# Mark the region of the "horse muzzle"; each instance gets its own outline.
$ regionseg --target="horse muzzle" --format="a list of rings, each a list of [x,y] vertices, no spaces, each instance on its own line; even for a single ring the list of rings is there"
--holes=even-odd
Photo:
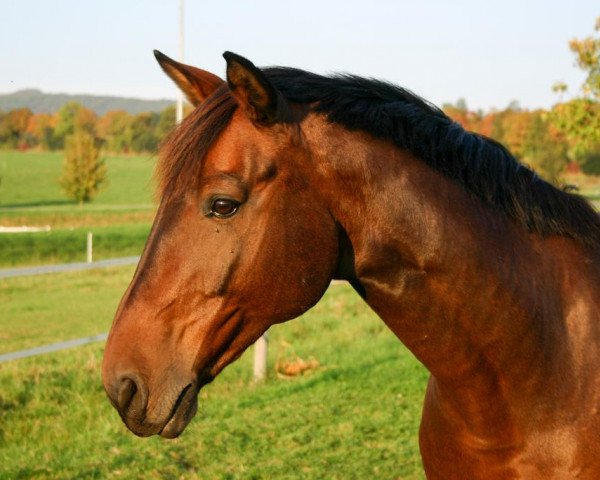
[[[149,389],[137,375],[129,374],[121,376],[109,385],[105,385],[106,392],[111,402],[118,412],[125,425],[135,434],[141,437],[146,437],[157,434],[167,438],[175,438],[182,433],[197,411],[197,399],[199,388],[197,382],[191,382],[179,387],[173,387],[162,393],[161,398],[151,398]],[[170,390],[176,393],[169,396]]]

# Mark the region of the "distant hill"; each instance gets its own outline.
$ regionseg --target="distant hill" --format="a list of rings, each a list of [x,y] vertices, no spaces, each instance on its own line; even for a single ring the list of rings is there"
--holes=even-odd
[[[145,100],[133,98],[106,96],[61,94],[45,93],[36,89],[27,89],[8,94],[0,94],[0,110],[8,111],[17,108],[28,108],[35,113],[53,113],[57,111],[66,103],[70,101],[75,101],[101,115],[111,110],[124,110],[132,114],[151,111],[160,111],[169,106],[174,104],[175,100],[162,99],[158,100]]]

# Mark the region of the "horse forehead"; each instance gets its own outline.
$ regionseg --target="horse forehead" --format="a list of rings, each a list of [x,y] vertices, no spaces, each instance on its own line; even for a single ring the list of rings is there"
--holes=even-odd
[[[281,140],[256,127],[245,118],[238,118],[237,111],[230,123],[216,140],[206,154],[204,171],[208,173],[221,172],[233,172],[246,170],[256,163],[263,164],[267,160],[271,160],[278,156],[278,152],[282,148]]]
[[[232,172],[240,169],[251,157],[251,153],[254,149],[252,145],[247,143],[244,139],[245,135],[241,134],[231,134],[231,132],[224,132],[208,151],[204,160],[205,165],[204,168],[205,172],[210,173],[217,171]]]

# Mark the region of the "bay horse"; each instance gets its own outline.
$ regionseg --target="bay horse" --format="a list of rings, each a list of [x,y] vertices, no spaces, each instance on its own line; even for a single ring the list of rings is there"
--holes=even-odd
[[[196,412],[198,391],[274,324],[297,317],[319,301],[332,279],[346,279],[430,372],[418,438],[425,472],[429,479],[600,479],[600,220],[586,200],[548,184],[496,142],[465,130],[432,105],[406,90],[384,82],[347,75],[326,77],[291,68],[259,68],[243,57],[226,51],[226,79],[155,53],[160,65],[196,108],[163,144],[158,168],[160,204],[138,268],[118,308],[103,358],[103,382],[108,396],[129,429],[139,436],[178,437]]]

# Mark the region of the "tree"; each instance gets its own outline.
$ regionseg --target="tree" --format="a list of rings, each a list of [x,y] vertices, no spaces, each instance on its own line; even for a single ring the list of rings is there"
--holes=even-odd
[[[93,136],[84,131],[79,130],[65,138],[65,158],[63,168],[63,174],[59,181],[67,196],[81,203],[90,202],[97,194],[105,183],[107,170],[105,163],[100,157],[100,151]]]
[[[33,113],[27,108],[21,108],[9,111],[8,113],[1,116],[0,121],[0,143],[11,148],[16,148],[25,145],[25,134],[29,120]]]
[[[580,165],[590,152],[599,150],[600,144],[600,103],[590,98],[577,98],[567,102],[558,104],[553,107],[550,118],[553,125],[567,140],[569,147],[569,157]]]
[[[589,162],[590,155],[600,151],[600,36],[590,36],[580,40],[576,39],[570,41],[569,45],[576,57],[576,64],[587,73],[587,77],[582,86],[583,95],[566,102],[555,105],[551,112],[550,120],[553,125],[567,140],[569,147],[568,154],[571,159],[582,165]],[[562,95],[566,90],[566,85],[558,82],[553,89]],[[595,32],[600,32],[600,16],[596,21]]]
[[[173,129],[176,125],[176,109],[174,105],[166,108],[161,111],[158,122],[155,129],[155,135],[159,141],[159,142],[165,139],[167,136]]]
[[[131,131],[130,127],[132,122],[132,118],[130,114],[122,110],[115,110],[107,112],[97,123],[97,130],[99,137],[106,143],[106,149],[110,152],[128,152],[131,148]]]
[[[133,150],[137,152],[150,151],[154,151],[157,149],[159,140],[154,133],[159,121],[159,115],[154,112],[146,112],[138,114],[134,117],[130,125],[131,137],[131,145]]]
[[[508,147],[512,154],[519,158],[523,157],[525,140],[532,118],[532,113],[528,111],[515,108],[514,102],[506,109],[497,113],[494,118],[493,125],[491,131],[493,139],[494,138]]]
[[[532,114],[528,129],[525,135],[522,148],[524,160],[529,164],[543,177],[547,180],[556,184],[560,183],[560,177],[568,163],[567,150],[567,144],[558,132],[554,131],[547,117],[547,112],[532,112]]]
[[[62,148],[65,144],[65,138],[69,135],[74,134],[76,130],[86,132],[91,135],[95,135],[97,117],[95,113],[76,102],[72,101],[65,104],[58,112],[58,116],[56,126],[54,130],[55,141],[58,148]]]
[[[600,100],[600,35],[596,37],[590,36],[580,40],[576,39],[571,40],[569,44],[570,49],[575,53],[577,66],[587,73],[587,77],[583,85],[584,95],[593,97]],[[600,34],[600,17],[597,17],[594,30]]]
[[[55,148],[54,139],[54,134],[55,116],[45,113],[37,113],[30,117],[27,127],[26,132],[28,143],[33,146],[38,145],[44,149],[48,150],[52,150]]]

